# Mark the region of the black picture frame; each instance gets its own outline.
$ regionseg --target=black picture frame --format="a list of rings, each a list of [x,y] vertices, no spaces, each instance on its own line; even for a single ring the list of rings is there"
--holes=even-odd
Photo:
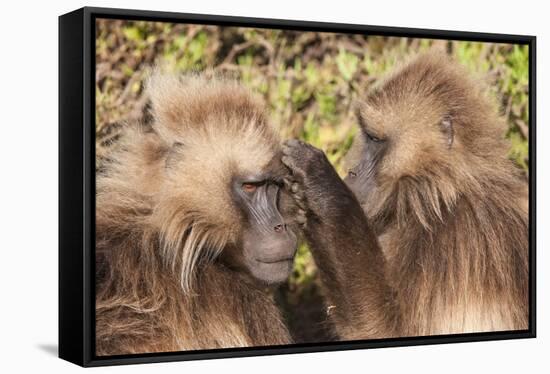
[[[118,9],[85,7],[59,17],[59,357],[81,366],[95,366],[265,355],[435,344],[526,338],[536,338],[536,83],[536,37],[532,36],[375,26],[239,17]],[[94,283],[95,265],[94,255],[95,179],[95,29],[95,18],[107,18],[251,27],[347,33],[358,33],[375,35],[520,44],[529,45],[529,226],[530,260],[529,329],[522,331],[479,333],[357,341],[323,343],[262,347],[221,349],[98,357],[94,355],[95,333]]]

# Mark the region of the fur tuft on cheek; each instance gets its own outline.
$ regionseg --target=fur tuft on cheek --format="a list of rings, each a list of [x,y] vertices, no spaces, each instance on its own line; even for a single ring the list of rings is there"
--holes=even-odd
[[[231,232],[222,228],[213,227],[198,214],[176,208],[164,209],[160,205],[153,213],[151,218],[158,227],[160,234],[159,253],[165,266],[179,278],[183,292],[187,294],[192,293],[197,276],[199,265],[209,263],[215,260],[227,244],[232,241]]]

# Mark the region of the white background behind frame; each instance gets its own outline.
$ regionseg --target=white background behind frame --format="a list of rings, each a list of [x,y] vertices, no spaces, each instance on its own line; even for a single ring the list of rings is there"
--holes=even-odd
[[[544,269],[550,269],[549,257],[544,252],[544,243],[549,241],[550,232],[544,228],[550,219],[549,199],[543,192],[549,191],[550,176],[544,166],[550,163],[550,129],[544,126],[550,119],[550,89],[550,74],[544,69],[550,67],[550,27],[544,0],[485,2],[468,0],[452,3],[440,1],[388,1],[374,2],[343,0],[329,2],[285,0],[270,1],[206,0],[195,2],[120,0],[86,2],[61,0],[55,2],[21,1],[2,3],[0,92],[2,96],[0,136],[1,181],[0,186],[0,353],[0,370],[5,373],[38,372],[70,373],[81,369],[57,358],[57,205],[58,181],[57,162],[58,16],[86,5],[93,6],[284,19],[513,34],[537,35],[537,214],[537,339],[529,339],[331,352],[138,365],[89,369],[97,373],[140,373],[144,372],[167,373],[290,373],[401,372],[446,373],[485,372],[506,373],[543,372],[550,369],[550,315],[548,297],[550,279]]]

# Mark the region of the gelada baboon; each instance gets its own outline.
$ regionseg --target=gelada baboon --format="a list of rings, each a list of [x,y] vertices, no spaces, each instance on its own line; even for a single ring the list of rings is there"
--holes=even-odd
[[[155,74],[148,84],[153,119],[151,127],[129,128],[120,140],[122,144],[102,173],[97,176],[96,251],[97,276],[96,315],[97,355],[104,355],[279,344],[289,343],[289,334],[266,286],[285,280],[290,273],[296,248],[296,238],[290,220],[294,202],[281,188],[283,175],[288,172],[280,160],[280,142],[274,129],[268,122],[262,103],[235,82],[218,78],[208,79],[203,76],[176,76]]]
[[[319,268],[328,300],[328,311],[341,338],[354,339],[528,329],[528,190],[511,161],[507,159],[507,145],[503,139],[506,126],[483,88],[470,78],[463,68],[445,56],[429,54],[420,56],[386,79],[358,105],[360,132],[350,153],[351,169],[343,182],[320,150],[293,139],[283,147],[283,161],[292,171],[291,187],[299,204],[307,211],[305,234]]]

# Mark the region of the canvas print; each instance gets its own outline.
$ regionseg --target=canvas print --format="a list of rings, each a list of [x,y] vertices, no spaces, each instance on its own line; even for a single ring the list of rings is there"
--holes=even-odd
[[[524,45],[166,22],[138,21],[98,18],[95,22],[95,271],[94,346],[97,357],[134,354],[373,340],[472,333],[529,330],[529,47]]]

